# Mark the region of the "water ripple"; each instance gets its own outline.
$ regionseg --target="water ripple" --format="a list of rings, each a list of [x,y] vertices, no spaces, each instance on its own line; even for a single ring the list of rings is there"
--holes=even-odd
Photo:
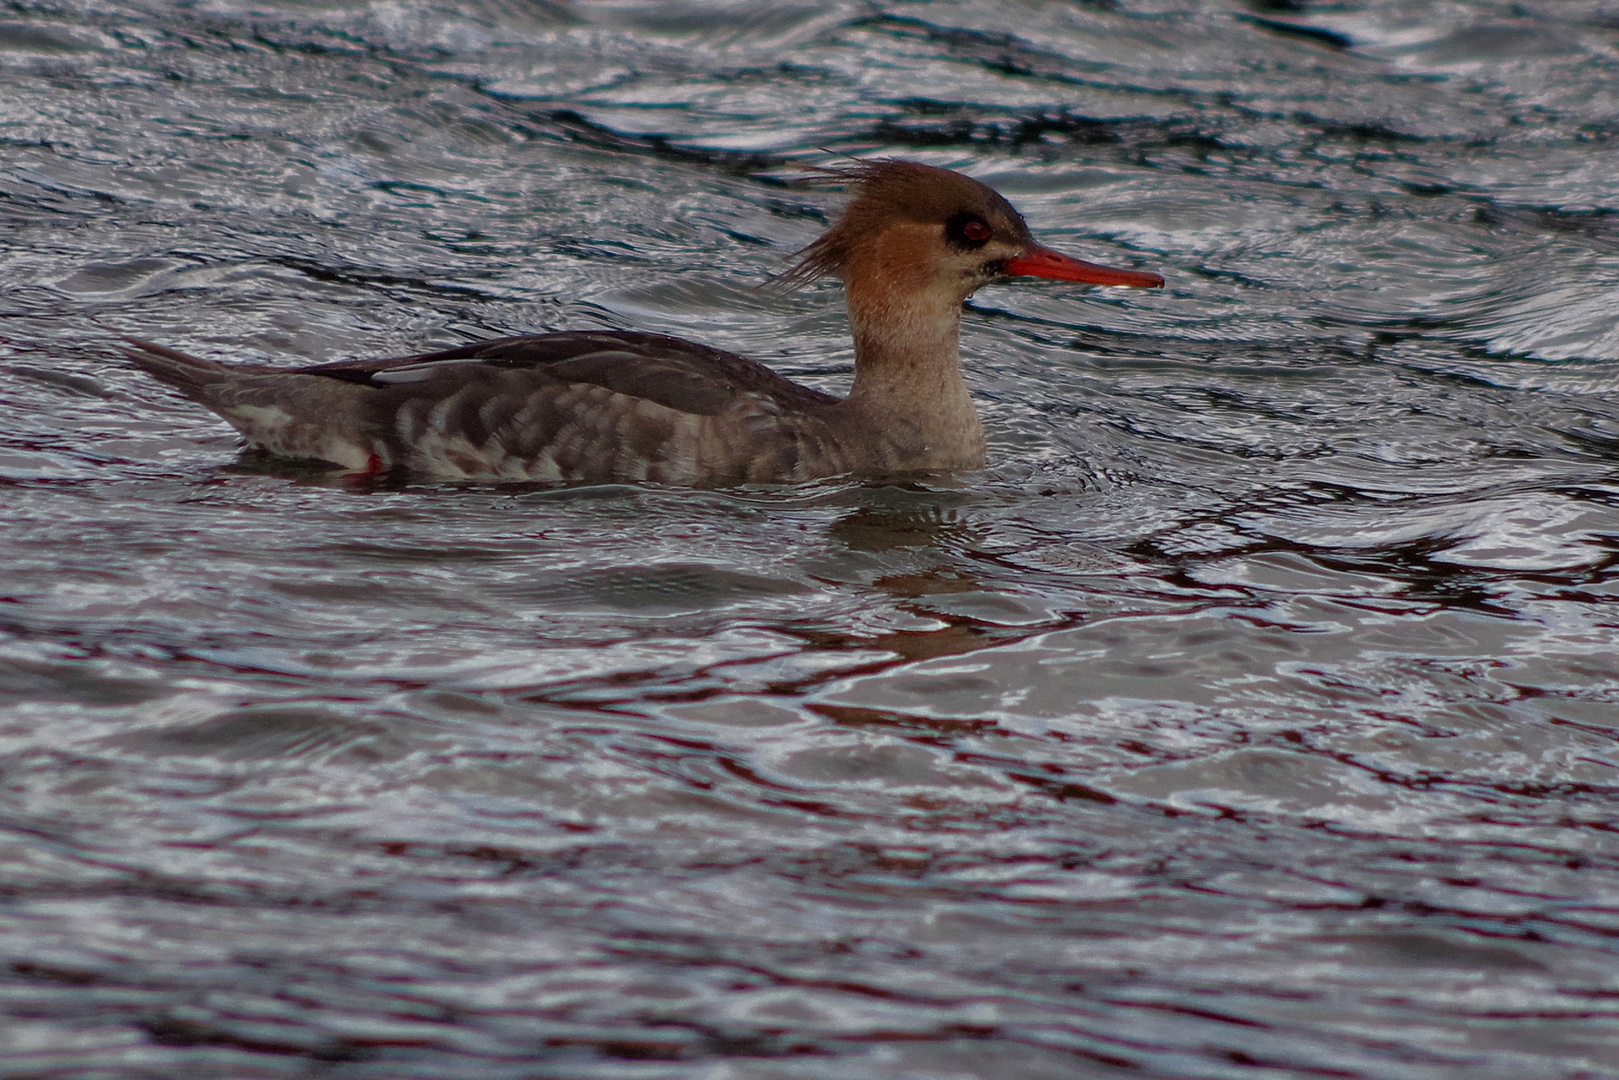
[[[67,2],[0,17],[0,701],[0,1046],[15,1075],[1006,1077],[1603,1077],[1613,1072],[1619,881],[1614,575],[1619,539],[1613,21],[1601,5],[1534,3],[763,4]],[[230,431],[114,360],[112,332],[135,332],[213,356],[290,363],[413,351],[499,334],[605,326],[679,333],[762,358],[797,379],[841,393],[852,361],[834,286],[781,295],[753,290],[830,221],[838,198],[798,179],[826,154],[899,154],[969,171],[1009,194],[1039,236],[1077,255],[1163,271],[1162,292],[997,285],[971,302],[963,348],[991,438],[989,469],[893,486],[833,481],[735,492],[364,485],[238,453]]]

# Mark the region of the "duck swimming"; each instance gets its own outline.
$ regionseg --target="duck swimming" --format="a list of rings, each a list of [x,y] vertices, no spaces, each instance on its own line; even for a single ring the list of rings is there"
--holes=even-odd
[[[856,355],[853,386],[841,399],[792,382],[753,360],[679,338],[640,332],[563,332],[492,339],[424,355],[289,368],[216,362],[130,337],[130,361],[230,422],[254,448],[291,458],[319,460],[361,474],[478,481],[573,482],[645,481],[688,486],[793,481],[840,474],[882,475],[982,467],[986,458],[983,428],[963,378],[957,347],[963,303],[979,286],[1002,276],[1027,276],[1110,286],[1162,287],[1161,275],[1082,262],[1038,244],[1011,203],[986,185],[953,171],[904,160],[880,159],[837,172],[855,186],[855,197],[836,224],[806,249],[781,280],[792,285],[831,275],[843,280]]]

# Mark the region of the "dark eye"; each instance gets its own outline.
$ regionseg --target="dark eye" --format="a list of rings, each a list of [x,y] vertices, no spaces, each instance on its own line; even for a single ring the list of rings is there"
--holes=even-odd
[[[981,218],[965,211],[952,217],[945,225],[946,238],[953,246],[964,249],[975,249],[981,247],[993,237],[993,229]]]

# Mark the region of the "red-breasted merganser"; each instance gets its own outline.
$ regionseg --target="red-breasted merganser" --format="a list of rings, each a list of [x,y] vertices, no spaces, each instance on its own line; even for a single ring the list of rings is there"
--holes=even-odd
[[[963,302],[979,287],[1000,276],[1021,275],[1102,285],[1161,287],[1161,275],[1084,263],[1036,243],[1019,213],[996,191],[959,173],[904,160],[873,160],[839,172],[858,192],[839,222],[808,247],[782,280],[795,285],[833,274],[844,281],[856,359],[852,390],[843,400],[790,381],[751,359],[673,337],[637,332],[566,332],[495,339],[419,356],[288,368],[214,362],[131,338],[133,363],[222,416],[256,448],[292,458],[314,459],[360,473],[481,481],[650,481],[680,486],[792,481],[839,474],[885,474],[979,468],[985,463],[985,436],[959,366],[958,341]]]

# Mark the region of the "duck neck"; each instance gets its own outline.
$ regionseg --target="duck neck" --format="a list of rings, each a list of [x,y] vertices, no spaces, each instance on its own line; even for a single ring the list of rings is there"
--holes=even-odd
[[[879,303],[866,303],[853,291],[849,297],[849,314],[855,349],[855,377],[848,401],[861,411],[899,414],[930,433],[964,427],[978,430],[977,417],[963,377],[959,360],[960,302],[952,298],[888,298]]]
[[[951,296],[938,303],[925,296],[867,304],[851,289],[849,311],[855,347],[855,374],[852,389],[842,408],[876,443],[887,447],[883,455],[889,468],[926,470],[982,467],[985,453],[984,431],[964,380],[959,361],[960,300]]]

